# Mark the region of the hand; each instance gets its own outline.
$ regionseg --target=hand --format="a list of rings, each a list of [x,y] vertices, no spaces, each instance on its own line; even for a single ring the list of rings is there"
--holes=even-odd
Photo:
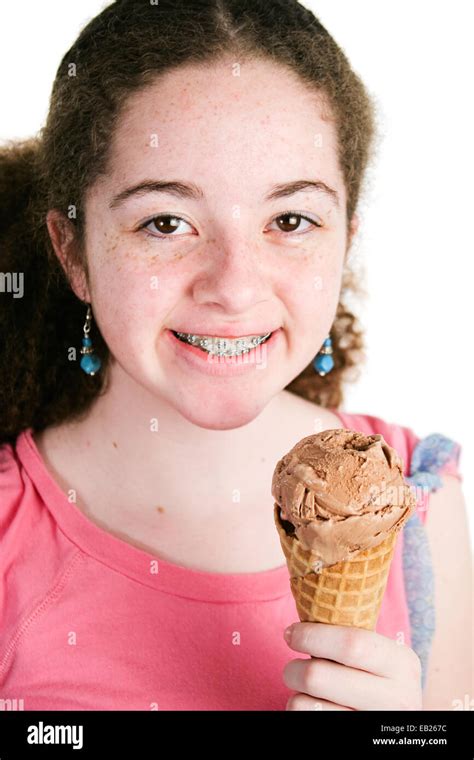
[[[309,622],[299,622],[291,625],[291,634],[288,644],[294,650],[311,655],[312,659],[295,659],[286,664],[283,673],[283,680],[287,687],[299,692],[289,698],[285,710],[422,710],[421,663],[414,650],[387,637],[372,631],[351,627]]]

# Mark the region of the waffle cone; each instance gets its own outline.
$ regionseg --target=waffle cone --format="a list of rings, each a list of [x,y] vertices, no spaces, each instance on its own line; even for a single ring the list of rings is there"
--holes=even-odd
[[[296,603],[297,611],[301,621],[318,622],[357,627],[374,631],[384,592],[399,530],[394,530],[379,544],[356,554],[348,560],[320,569],[319,565],[315,565],[320,558],[312,552],[303,548],[298,538],[286,532],[280,519],[280,507],[275,503],[274,510],[274,518],[289,571],[291,590]]]

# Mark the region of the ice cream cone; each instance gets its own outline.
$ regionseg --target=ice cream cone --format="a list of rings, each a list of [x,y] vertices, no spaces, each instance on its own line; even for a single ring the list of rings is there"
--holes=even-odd
[[[318,622],[357,627],[374,631],[384,592],[400,526],[393,529],[382,542],[363,551],[358,552],[348,559],[329,566],[321,567],[320,558],[311,551],[305,549],[296,535],[287,532],[285,525],[291,530],[292,525],[280,519],[280,506],[275,502],[274,509],[274,518],[289,571],[291,590],[296,603],[297,611],[301,621]]]

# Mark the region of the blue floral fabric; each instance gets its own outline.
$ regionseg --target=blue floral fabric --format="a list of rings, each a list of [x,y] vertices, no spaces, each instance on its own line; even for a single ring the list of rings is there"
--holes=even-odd
[[[422,686],[425,687],[429,658],[435,627],[434,579],[430,548],[426,531],[417,510],[404,526],[403,556],[403,569],[411,632],[411,646],[418,655],[422,666]],[[412,453],[409,475],[405,479],[411,485],[422,490],[423,495],[443,487],[442,478],[439,473],[445,464],[451,459],[458,465],[460,450],[459,444],[439,433],[433,433],[419,440]]]

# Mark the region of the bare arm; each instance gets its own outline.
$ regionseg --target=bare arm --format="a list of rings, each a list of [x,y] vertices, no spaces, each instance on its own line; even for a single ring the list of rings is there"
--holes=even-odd
[[[452,476],[444,476],[443,487],[431,494],[426,523],[426,528],[430,545],[434,569],[436,625],[423,700],[423,709],[430,710],[469,709],[469,701],[474,698],[472,641],[473,635],[472,565],[466,507],[460,481]]]

